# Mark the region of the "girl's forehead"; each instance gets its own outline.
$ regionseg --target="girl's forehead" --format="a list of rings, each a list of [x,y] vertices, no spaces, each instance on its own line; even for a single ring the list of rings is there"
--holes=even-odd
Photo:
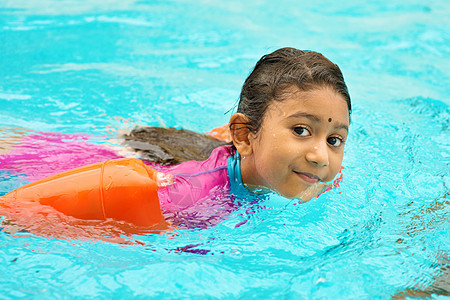
[[[348,111],[347,103],[342,95],[332,89],[327,87],[324,87],[311,90],[303,91],[297,88],[290,91],[286,91],[281,99],[272,100],[268,107],[269,110],[271,108],[280,110],[281,109],[291,109],[295,108],[314,109],[323,105],[332,106],[336,108],[342,107],[344,110]]]
[[[278,117],[287,118],[291,116],[301,116],[305,114],[316,116],[327,121],[330,119],[348,123],[349,118],[348,107],[346,102],[342,95],[330,88],[325,87],[306,91],[302,91],[297,88],[290,93],[285,93],[283,99],[277,100],[272,100],[267,109],[265,117]]]

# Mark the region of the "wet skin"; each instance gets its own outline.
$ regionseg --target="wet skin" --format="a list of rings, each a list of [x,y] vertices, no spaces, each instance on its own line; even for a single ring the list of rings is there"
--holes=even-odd
[[[287,198],[301,198],[306,191],[321,182],[330,182],[340,170],[344,152],[345,141],[348,135],[349,117],[347,105],[343,97],[332,89],[327,87],[320,88],[309,91],[301,91],[295,87],[290,87],[291,91],[280,101],[271,101],[263,118],[261,128],[255,133],[248,131],[247,143],[234,143],[242,157],[241,162],[241,172],[244,183],[251,186],[263,186],[277,192]]]

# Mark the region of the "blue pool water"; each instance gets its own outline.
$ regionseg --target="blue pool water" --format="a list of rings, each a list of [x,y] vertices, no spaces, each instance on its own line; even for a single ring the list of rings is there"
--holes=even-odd
[[[141,244],[127,245],[97,241],[50,239],[27,233],[0,233],[0,293],[2,298],[144,298],[162,296],[169,298],[239,298],[340,299],[389,298],[410,289],[430,291],[433,298],[440,298],[436,283],[448,279],[450,241],[449,164],[450,25],[448,1],[374,1],[367,5],[359,1],[348,1],[344,4],[332,1],[226,1],[79,1],[0,1],[0,137],[16,138],[22,134],[16,130],[91,134],[93,143],[119,147],[112,141],[120,131],[130,129],[136,124],[182,128],[204,132],[227,122],[244,80],[261,55],[285,46],[319,51],[341,66],[350,91],[354,108],[344,164],[344,180],[339,188],[302,206],[273,195],[259,209],[244,207],[216,226],[205,229],[180,230],[171,234],[125,237]],[[24,183],[23,178],[0,166],[0,196]]]

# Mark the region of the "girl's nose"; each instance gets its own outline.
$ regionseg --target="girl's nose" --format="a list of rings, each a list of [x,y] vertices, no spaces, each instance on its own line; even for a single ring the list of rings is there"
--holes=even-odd
[[[319,143],[315,143],[309,150],[306,154],[306,160],[311,163],[318,167],[323,167],[329,165],[328,148],[326,144],[327,143],[321,142]]]

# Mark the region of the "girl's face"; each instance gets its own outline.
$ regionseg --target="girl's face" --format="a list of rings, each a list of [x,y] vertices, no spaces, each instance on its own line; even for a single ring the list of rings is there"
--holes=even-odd
[[[344,145],[348,135],[349,115],[346,102],[342,96],[330,88],[322,87],[309,91],[302,91],[295,87],[291,87],[285,99],[281,101],[272,101],[268,106],[258,133],[248,133],[248,149],[243,150],[241,162],[241,171],[244,184],[267,187],[288,198],[301,198],[302,193],[317,183],[332,181],[340,169],[344,152]]]

